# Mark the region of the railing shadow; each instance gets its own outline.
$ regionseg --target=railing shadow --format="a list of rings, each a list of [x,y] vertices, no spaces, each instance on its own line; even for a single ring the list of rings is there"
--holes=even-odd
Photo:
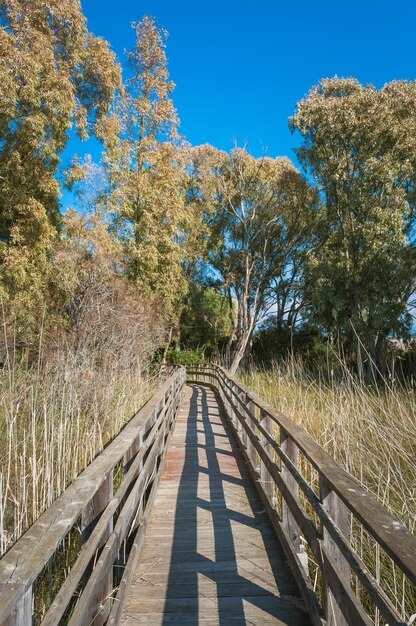
[[[171,558],[163,620],[162,624],[199,624],[201,618],[215,620],[221,626],[250,623],[245,614],[246,602],[263,611],[266,621],[283,618],[283,623],[297,625],[307,623],[299,619],[299,612],[290,599],[298,595],[297,588],[288,570],[283,553],[269,524],[264,523],[265,513],[230,428],[216,406],[210,406],[207,390],[198,385],[190,385],[192,389],[189,418],[187,423],[185,458],[177,497]],[[239,556],[241,540],[246,534],[248,544],[254,535],[246,529],[258,529],[256,542],[267,562],[262,582],[262,566],[249,551]],[[247,499],[250,508],[244,512],[234,510],[233,499]],[[244,526],[239,532],[239,547],[235,544],[235,524]],[[231,452],[220,445],[229,438],[232,448]],[[249,578],[252,571],[256,572],[255,583]],[[268,551],[269,545],[273,547],[270,557]],[[289,614],[295,608],[292,619]]]

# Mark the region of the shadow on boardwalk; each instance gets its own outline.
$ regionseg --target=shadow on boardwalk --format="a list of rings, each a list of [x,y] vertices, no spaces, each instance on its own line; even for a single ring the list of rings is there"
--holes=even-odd
[[[310,626],[310,620],[303,608],[298,589],[287,566],[284,555],[227,423],[223,418],[213,390],[199,385],[188,385],[178,417],[138,566],[128,592],[121,624],[155,626],[218,626],[263,625]]]
[[[221,625],[253,623],[255,615],[264,623],[302,624],[307,622],[292,603],[298,592],[284,562],[284,555],[276,539],[229,427],[220,415],[215,395],[202,387],[193,385],[186,431],[185,457],[177,497],[169,578],[166,592],[163,625],[167,626],[175,622],[174,617],[181,608],[185,613],[199,614],[203,621],[212,613],[217,615],[215,622]],[[177,604],[180,597],[190,601]]]

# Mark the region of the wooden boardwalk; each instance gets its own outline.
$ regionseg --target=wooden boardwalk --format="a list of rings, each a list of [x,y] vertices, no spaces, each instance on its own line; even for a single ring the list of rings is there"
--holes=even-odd
[[[59,626],[63,621],[70,626],[168,625],[189,626],[289,625],[296,626],[374,626],[379,623],[406,626],[414,610],[411,599],[416,592],[416,536],[386,510],[355,478],[338,465],[304,429],[268,404],[218,365],[207,365],[190,371],[180,366],[162,373],[157,391],[95,460],[80,474],[0,560],[0,626]],[[353,547],[364,532],[381,553],[373,568],[364,562]],[[401,597],[405,589],[409,600],[404,609]],[[45,591],[49,589],[51,602],[45,603]],[[398,585],[387,584],[393,575]]]
[[[129,588],[120,624],[124,626],[138,624],[153,626],[170,624],[202,626],[253,625],[273,625],[307,626],[311,623],[278,541],[228,425],[222,416],[214,392],[209,388],[194,384],[186,387],[185,398],[180,410],[138,565]]]

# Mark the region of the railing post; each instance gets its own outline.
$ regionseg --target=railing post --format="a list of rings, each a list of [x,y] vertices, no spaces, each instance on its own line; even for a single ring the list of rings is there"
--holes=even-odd
[[[217,382],[218,389],[224,408],[226,408],[226,403],[224,389],[224,382],[221,370],[217,370],[218,381]]]
[[[233,418],[232,416],[234,426],[237,431],[238,435],[241,436],[241,426],[240,421],[237,416],[235,409],[239,409],[238,405],[238,401],[232,393],[231,396],[231,404],[232,412]],[[232,387],[234,394],[238,395],[239,390],[237,386],[233,383],[232,382]]]
[[[110,471],[93,497],[84,509],[81,517],[82,539],[83,543],[87,540],[113,495],[113,471]],[[104,604],[112,588],[113,577],[111,568],[106,578],[103,583],[100,598]],[[93,621],[93,626],[100,626],[106,622],[110,606],[106,606],[105,610],[100,611]],[[113,522],[111,520],[101,540],[100,548],[105,544],[113,529]],[[91,572],[91,568],[87,568],[85,576],[87,578]]]
[[[307,576],[308,574],[308,557],[300,538],[300,529],[282,495],[282,522],[288,538],[293,550],[298,557]],[[280,445],[282,450],[295,467],[298,468],[299,462],[299,449],[293,440],[281,426],[280,429]],[[297,482],[282,460],[282,477],[290,492],[294,499],[299,502],[299,487]]]
[[[257,469],[257,464],[256,451],[248,434],[247,435],[246,443],[247,455],[249,460],[252,467],[255,472]],[[247,408],[254,418],[256,418],[256,406],[253,401],[249,400],[247,404]],[[251,418],[247,418],[247,423],[251,431],[255,434],[255,424]]]
[[[132,463],[142,447],[144,440],[144,433],[141,431],[125,454],[123,461],[123,474],[126,475],[130,468]],[[123,570],[127,562],[126,540],[124,540],[119,550],[115,571],[114,584],[118,585],[121,579]],[[135,473],[135,477],[139,476],[145,460],[142,460],[139,467]],[[122,503],[126,502],[127,496],[122,499]]]
[[[234,426],[235,424],[235,417],[233,408],[232,403],[232,395],[233,383],[230,381],[225,381],[225,385],[228,393],[228,397],[226,399],[226,410],[231,421]]]
[[[349,514],[348,509],[337,495],[331,488],[321,475],[320,477],[320,497],[324,509],[328,515],[347,540],[349,540],[350,529]],[[323,580],[323,598],[325,614],[328,622],[328,626],[348,626],[348,621],[345,619],[340,606],[329,588],[328,583],[324,573]],[[326,529],[323,529],[324,544],[328,551],[339,572],[341,577],[346,585],[350,585],[350,568],[345,558],[335,543]]]
[[[30,587],[16,605],[11,615],[3,622],[3,626],[32,626],[33,621],[32,614],[33,594],[32,587]]]
[[[246,406],[247,402],[247,397],[245,391],[240,390],[237,386],[236,391],[240,400],[240,406],[237,408],[244,417],[245,412],[242,406]],[[247,447],[247,434],[240,420],[238,420],[238,433],[241,440],[245,448]],[[246,420],[247,422],[247,417]]]
[[[264,491],[270,504],[274,507],[274,483],[269,473],[265,464],[261,461],[260,468],[260,480]],[[267,433],[272,434],[272,427],[273,423],[271,417],[262,409],[260,409],[260,424]],[[262,433],[260,440],[262,446],[270,458],[273,458],[273,448]]]
[[[141,448],[143,443],[143,432],[140,433],[127,451],[124,456],[123,463],[123,475],[127,474],[134,459]],[[142,468],[143,462],[140,465],[140,469]]]

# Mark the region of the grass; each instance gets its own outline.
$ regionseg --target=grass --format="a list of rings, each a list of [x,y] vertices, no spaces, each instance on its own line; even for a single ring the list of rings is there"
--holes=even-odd
[[[153,389],[153,381],[145,364],[130,355],[103,359],[92,353],[77,354],[61,346],[46,362],[40,357],[37,363],[30,365],[9,355],[0,373],[0,553],[4,553],[93,459],[120,430],[133,414],[147,400]]]
[[[316,376],[307,371],[301,362],[294,359],[281,364],[276,364],[269,370],[254,369],[239,375],[248,387],[299,424],[317,440],[339,464],[366,486],[387,509],[414,533],[416,526],[416,401],[415,390],[411,385],[385,384],[379,387],[369,386],[360,383],[344,368],[341,378]],[[416,605],[415,591],[399,574],[391,561],[365,532],[361,525],[353,524],[351,542],[381,584],[403,617],[409,619]],[[302,471],[312,483],[317,480],[310,465],[303,460]],[[371,614],[376,624],[385,624],[376,611]],[[365,603],[364,594],[355,580],[356,591]]]

